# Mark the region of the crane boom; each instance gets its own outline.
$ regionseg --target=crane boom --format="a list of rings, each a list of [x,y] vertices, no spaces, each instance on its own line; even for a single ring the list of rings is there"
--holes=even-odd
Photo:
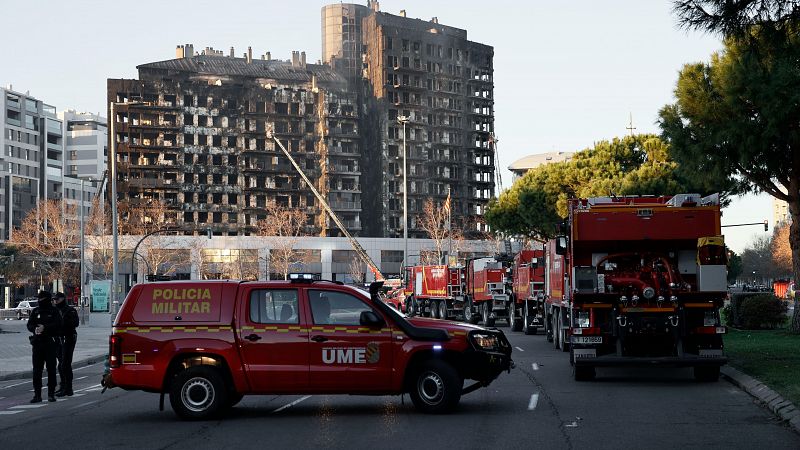
[[[380,281],[385,279],[377,266],[367,253],[354,237],[349,233],[339,218],[330,207],[327,201],[319,192],[277,137],[275,137],[273,133],[270,129],[267,133],[267,137],[275,142],[289,160],[292,165],[312,191],[322,207],[325,210],[345,236],[349,239],[351,245],[357,254],[368,266],[375,276],[376,280]]]

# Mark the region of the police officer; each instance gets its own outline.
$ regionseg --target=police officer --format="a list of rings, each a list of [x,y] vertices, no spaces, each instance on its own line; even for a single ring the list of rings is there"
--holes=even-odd
[[[72,363],[77,337],[76,329],[79,325],[79,318],[76,309],[67,303],[64,294],[60,292],[55,294],[55,307],[59,311],[62,321],[62,325],[60,335],[60,347],[57,353],[58,367],[58,371],[60,378],[60,385],[58,390],[55,394],[56,397],[72,396],[73,392],[72,379],[73,381]]]
[[[62,323],[59,312],[52,304],[51,293],[41,290],[37,296],[39,300],[39,306],[32,311],[27,324],[28,330],[33,334],[30,338],[32,346],[33,380],[34,396],[30,403],[38,403],[42,401],[41,391],[42,387],[42,375],[45,364],[47,365],[48,379],[48,401],[52,402],[56,401],[55,390],[57,382],[56,375],[56,355]]]

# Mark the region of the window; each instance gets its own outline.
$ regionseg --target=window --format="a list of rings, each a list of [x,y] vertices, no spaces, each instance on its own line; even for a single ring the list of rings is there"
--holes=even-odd
[[[309,290],[308,293],[314,324],[360,325],[360,316],[362,311],[373,311],[370,307],[359,299],[351,295],[342,292],[313,290]]]
[[[250,321],[256,323],[266,323],[299,324],[298,305],[299,307],[297,290],[254,290],[250,296]]]

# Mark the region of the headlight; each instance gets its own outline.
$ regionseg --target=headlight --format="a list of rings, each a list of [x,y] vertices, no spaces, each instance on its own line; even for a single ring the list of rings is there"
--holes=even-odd
[[[495,335],[485,334],[472,334],[472,340],[476,346],[482,349],[496,349],[499,345],[497,337]]]

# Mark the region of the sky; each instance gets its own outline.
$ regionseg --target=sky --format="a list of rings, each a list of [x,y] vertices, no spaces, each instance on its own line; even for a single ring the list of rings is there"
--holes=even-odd
[[[506,167],[526,155],[556,151],[575,151],[591,147],[596,142],[627,134],[631,118],[636,133],[660,133],[656,122],[660,108],[674,101],[673,92],[679,71],[685,63],[705,61],[723,46],[717,36],[678,29],[669,0],[572,0],[568,1],[382,0],[380,10],[394,14],[405,8],[409,17],[428,20],[438,16],[439,23],[467,30],[470,40],[494,46],[495,124],[503,187],[508,189],[512,179]],[[70,109],[106,114],[106,78],[136,78],[139,64],[175,58],[175,45],[193,43],[196,50],[210,46],[228,53],[232,45],[239,57],[252,45],[254,56],[270,51],[273,58],[289,59],[293,50],[306,51],[308,62],[321,58],[320,8],[332,2],[315,0],[275,1],[139,0],[135,3],[81,0],[38,2],[27,0],[3,0],[2,12],[6,20],[0,30],[0,84],[30,94],[60,110]],[[723,225],[771,220],[772,198],[762,195],[736,199],[723,213]],[[764,234],[763,226],[724,228],[728,245],[738,253],[754,238]]]

